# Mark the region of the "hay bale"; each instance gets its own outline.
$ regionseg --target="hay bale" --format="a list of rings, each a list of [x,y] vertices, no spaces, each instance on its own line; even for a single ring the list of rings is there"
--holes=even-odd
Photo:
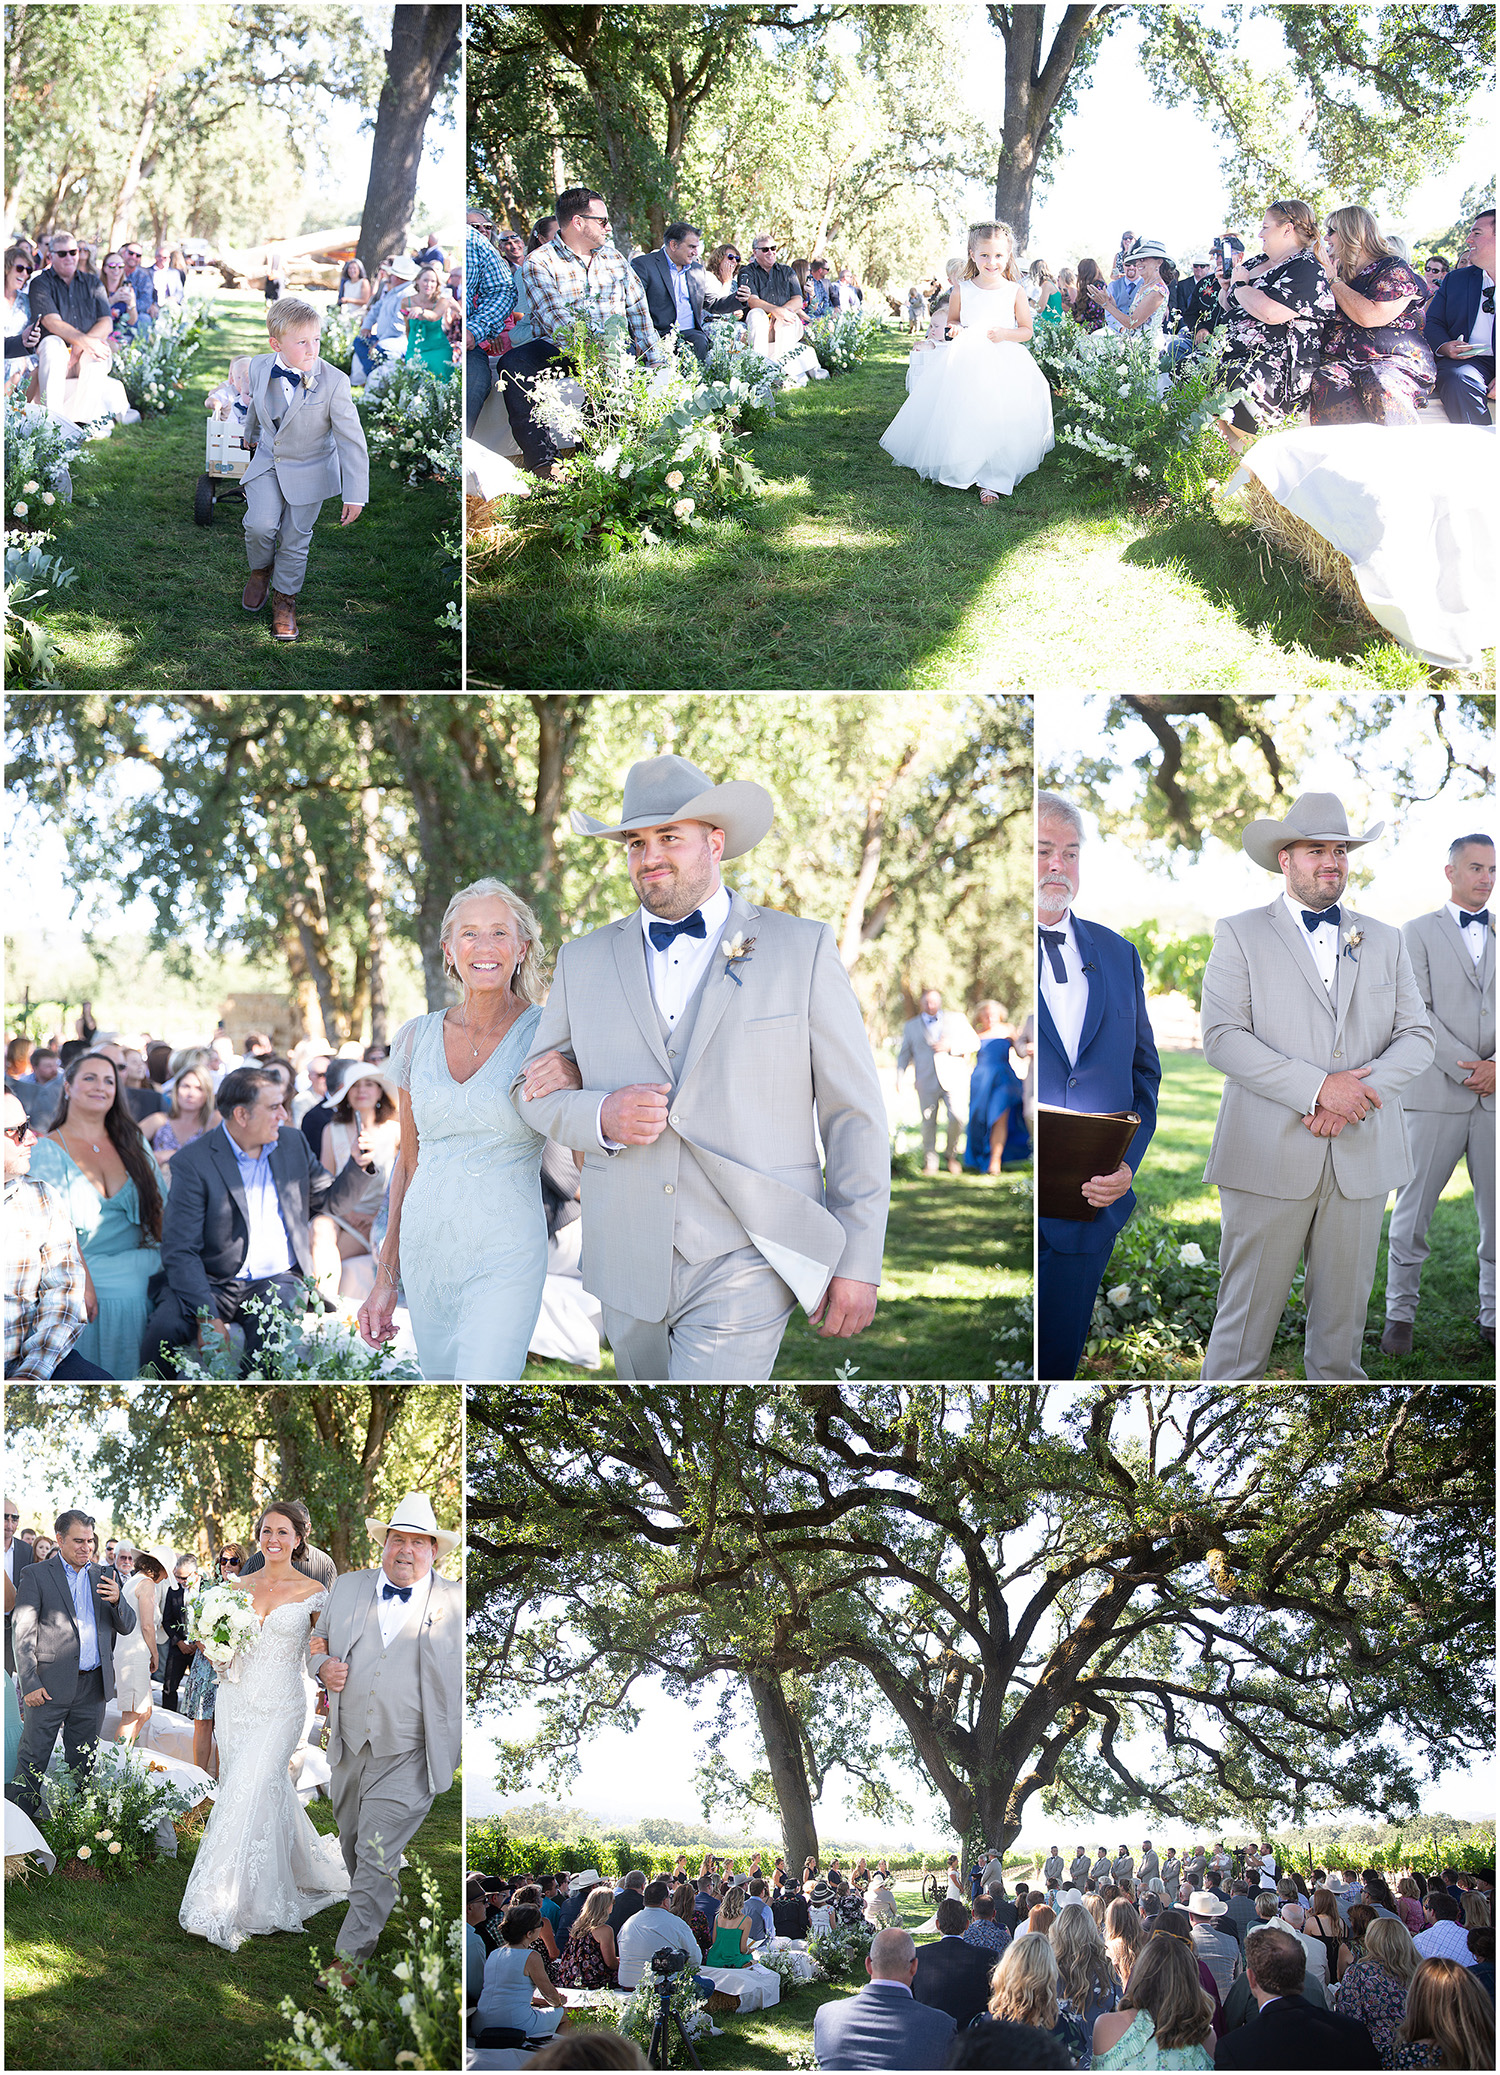
[[[1271,548],[1299,565],[1312,582],[1335,599],[1346,617],[1375,629],[1380,627],[1360,593],[1350,561],[1311,526],[1281,505],[1253,472],[1240,495],[1251,524]]]

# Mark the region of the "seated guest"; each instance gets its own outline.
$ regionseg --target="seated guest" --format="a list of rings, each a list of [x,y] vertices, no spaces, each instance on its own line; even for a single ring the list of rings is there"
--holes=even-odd
[[[400,358],[406,342],[406,326],[400,305],[417,276],[417,267],[403,255],[395,255],[379,267],[362,326],[351,348],[350,382],[356,387],[365,383],[376,364],[383,358]]]
[[[996,1965],[987,2012],[976,2020],[976,2030],[997,2019],[1034,2026],[1053,2037],[1078,2062],[1086,2058],[1089,2040],[1079,2019],[1060,2008],[1061,1982],[1056,1958],[1047,1935],[1030,1930],[1020,1933]]]
[[[615,1895],[609,1917],[609,1928],[617,1938],[626,1923],[645,1906],[642,1899],[647,1882],[644,1870],[634,1869],[626,1874],[622,1889]]]
[[[636,355],[650,365],[661,365],[667,356],[654,328],[641,280],[611,241],[610,219],[603,195],[586,187],[574,187],[558,195],[558,230],[553,240],[529,254],[521,269],[536,337],[504,355],[497,372],[511,427],[525,466],[539,476],[550,479],[559,451],[555,438],[536,413],[532,381],[545,367],[568,371],[567,357],[555,341],[556,333],[587,306],[605,316],[625,315]]]
[[[385,1067],[355,1062],[358,1072],[350,1075],[334,1103],[332,1115],[323,1132],[319,1160],[332,1176],[345,1177],[346,1189],[339,1209],[313,1220],[312,1240],[322,1293],[329,1298],[338,1296],[342,1261],[370,1255],[372,1227],[383,1205],[400,1148],[397,1083]],[[283,1107],[291,1101],[288,1067],[282,1091]],[[275,1071],[280,1062],[267,1061],[262,1071]]]
[[[549,2040],[564,2021],[565,2000],[550,1981],[542,1955],[529,1944],[543,1919],[535,1906],[510,1907],[501,1926],[502,1944],[486,1957],[482,1986],[474,2023],[476,2045],[484,2046],[486,2031],[521,2031],[531,2041]],[[538,2009],[534,2003],[537,1995],[548,2008]]]
[[[1450,265],[1447,259],[1441,255],[1433,254],[1426,262],[1422,271],[1424,303],[1430,302],[1450,270]]]
[[[557,1970],[558,1984],[573,1989],[597,1989],[614,1985],[619,1963],[617,1941],[610,1924],[613,1897],[607,1884],[599,1883],[589,1891],[562,1948]]]
[[[202,1047],[173,1055],[174,1071],[166,1115],[152,1141],[152,1150],[159,1164],[165,1169],[177,1151],[217,1124],[218,1117],[208,1065],[209,1055]]]
[[[1346,1967],[1338,1982],[1338,2007],[1341,2014],[1366,2025],[1384,2067],[1391,2067],[1398,2030],[1405,2019],[1408,1989],[1421,1960],[1404,1925],[1377,1918],[1368,1925],[1363,1956]]]
[[[1473,1957],[1468,1949],[1460,1905],[1443,1889],[1430,1887],[1424,1902],[1425,1927],[1414,1939],[1415,1950],[1421,1958],[1451,1958],[1466,1966],[1473,1965]]]
[[[757,1875],[750,1880],[744,1903],[745,1916],[751,1927],[751,1942],[758,1945],[775,1935],[775,1928],[764,1879]]]
[[[1495,390],[1494,269],[1495,213],[1492,207],[1476,216],[1468,234],[1464,264],[1449,272],[1426,307],[1423,332],[1435,355],[1437,395],[1450,422],[1484,425],[1492,421]]]
[[[21,363],[15,368],[6,368],[8,389],[13,377],[19,384],[26,381],[41,334],[39,321],[32,317],[27,286],[33,273],[33,261],[28,247],[19,241],[6,251],[4,264],[5,326],[8,360],[15,359]]]
[[[969,1927],[969,1912],[963,1903],[949,1898],[937,1904],[936,1919],[939,1938],[918,1948],[916,1973],[910,1989],[915,2002],[948,2012],[962,2031],[987,2004],[995,1955],[966,1942],[965,1935]]]
[[[135,295],[121,253],[111,252],[105,256],[100,269],[100,278],[111,313],[112,327],[109,337],[111,345],[118,346],[127,343],[136,330],[137,322]]]
[[[1216,420],[1230,448],[1239,453],[1262,427],[1296,415],[1305,402],[1321,352],[1322,328],[1336,314],[1332,294],[1316,253],[1317,221],[1305,200],[1287,199],[1268,204],[1260,229],[1261,251],[1248,262],[1239,259],[1217,288],[1229,341],[1218,370],[1221,387],[1240,394],[1230,417]]]
[[[867,1921],[878,1928],[897,1921],[897,1906],[889,1874],[877,1871],[872,1877],[865,1894],[864,1915]],[[993,1918],[993,1903],[989,1910]]]
[[[1077,2063],[1052,2035],[1035,2027],[1004,2020],[988,2020],[957,2035],[945,2065],[949,2070],[1070,2070]]]
[[[1259,2014],[1219,2039],[1214,2058],[1215,2068],[1377,2068],[1381,2063],[1364,2024],[1315,2007],[1303,1995],[1307,1958],[1301,1941],[1287,1928],[1275,1924],[1247,1934],[1245,1972]]]
[[[1489,2069],[1495,2067],[1496,2039],[1494,2003],[1468,1969],[1452,1959],[1430,1958],[1422,1961],[1412,1978],[1407,1995],[1406,2015],[1396,2035],[1392,2064],[1396,2068],[1433,2068],[1447,2070]]]
[[[1134,1960],[1118,2011],[1098,2015],[1092,2025],[1093,2068],[1106,2070],[1160,2067],[1211,2069],[1216,2039],[1213,2027],[1214,2003],[1201,1986],[1189,1950],[1179,1940],[1153,1937]]]
[[[800,345],[804,335],[801,292],[789,265],[777,262],[777,242],[764,234],[757,234],[752,242],[752,261],[740,267],[737,276],[738,301],[746,312],[747,335],[753,350],[780,359]]]
[[[560,1898],[559,1915],[554,1927],[555,1938],[560,1948],[564,1946],[590,1892],[601,1883],[598,1869],[588,1868],[572,1875],[567,1885],[565,1896]],[[611,1905],[613,1901],[613,1891],[606,1888]]]
[[[701,1960],[701,1948],[689,1925],[665,1906],[670,1892],[666,1880],[658,1879],[649,1883],[644,1890],[642,1908],[628,1919],[618,1937],[618,1983],[621,1988],[636,1988],[653,1953],[665,1946],[670,1946],[682,1952],[691,1966],[697,1967]]]
[[[483,343],[499,337],[516,303],[515,274],[507,258],[492,244],[493,226],[485,212],[470,208],[468,215],[464,293],[466,430],[470,435],[492,385],[492,372]]]
[[[113,324],[108,298],[98,277],[81,269],[78,238],[70,231],[54,234],[50,267],[32,277],[29,290],[32,317],[41,321],[42,335],[37,351],[37,373],[42,406],[52,416],[78,425],[103,417],[139,419],[131,411],[122,385],[109,374],[112,358],[109,337]],[[71,382],[77,387],[69,393],[64,386]]]
[[[343,1057],[332,1058],[324,1070],[324,1088],[317,1102],[306,1110],[300,1121],[299,1126],[315,1159],[321,1160],[324,1130],[333,1117],[339,1098],[350,1075],[356,1071],[361,1062]]]
[[[918,2003],[911,1992],[918,1965],[917,1947],[908,1931],[889,1927],[877,1933],[864,1963],[870,1980],[855,1997],[823,2003],[814,2014],[814,2050],[818,2066],[824,2070],[935,2070],[943,2067],[957,2027],[949,2012]]]
[[[674,1873],[671,1879],[671,1890],[667,1906],[671,1912],[688,1925],[698,1943],[700,1953],[705,1952],[712,1943],[712,1935],[703,1916],[695,1907],[697,1899],[691,1879]]]
[[[1335,209],[1328,218],[1326,243],[1318,251],[1338,313],[1324,328],[1321,355],[1311,384],[1310,419],[1313,425],[1374,423],[1411,426],[1435,386],[1435,360],[1424,333],[1422,280],[1381,235],[1373,214],[1360,206]]]
[[[7,1249],[4,1376],[44,1380],[55,1378],[106,1380],[112,1374],[77,1354],[75,1344],[88,1325],[89,1281],[64,1192],[29,1176],[35,1134],[17,1097],[7,1088],[4,1099],[5,1198]]]
[[[742,310],[735,294],[715,296],[698,258],[702,242],[701,229],[688,222],[676,222],[666,227],[662,246],[655,251],[638,255],[630,262],[644,288],[652,322],[662,339],[672,338],[680,351],[685,344],[701,363],[709,356],[710,340],[704,325],[705,315],[738,317]]]
[[[482,1987],[484,1964],[489,1952],[494,1949],[499,1939],[486,1936],[488,1896],[479,1876],[471,1876],[466,1883],[465,1976],[465,2006],[471,2009],[477,2005]]]
[[[811,1925],[807,1900],[795,1884],[795,1877],[787,1874],[789,1885],[783,1895],[772,1902],[772,1916],[775,1935],[792,1939],[806,1939]],[[894,1899],[892,1895],[891,1910],[894,1915]]]
[[[1004,1952],[1011,1939],[1011,1932],[998,1920],[996,1895],[986,1890],[975,1897],[972,1908],[972,1919],[963,1935],[966,1943],[995,1956]],[[894,1912],[894,1896],[891,1908]]]
[[[808,272],[804,293],[804,303],[806,318],[809,323],[830,314],[831,307],[828,278],[828,261],[824,258],[814,258],[808,264]],[[924,301],[923,318],[927,315]]]

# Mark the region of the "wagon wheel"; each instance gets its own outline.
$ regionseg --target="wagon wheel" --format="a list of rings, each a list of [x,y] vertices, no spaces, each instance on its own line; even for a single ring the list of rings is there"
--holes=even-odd
[[[946,1889],[946,1882],[940,1883],[938,1877],[931,1872],[923,1876],[921,1890],[923,1901],[935,1909],[938,1902]]]
[[[194,504],[194,520],[197,525],[206,526],[212,523],[214,504],[214,486],[212,478],[205,472],[199,476],[196,488]]]

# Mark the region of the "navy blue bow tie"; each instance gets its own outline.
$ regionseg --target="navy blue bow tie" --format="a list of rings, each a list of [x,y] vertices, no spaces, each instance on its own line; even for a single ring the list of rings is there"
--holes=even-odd
[[[1459,917],[1460,927],[1474,925],[1482,928],[1487,927],[1490,919],[1489,912],[1486,908],[1476,912],[1461,911]]]
[[[685,935],[701,939],[706,936],[706,926],[701,910],[695,910],[689,916],[675,923],[652,921],[647,928],[652,945],[659,950],[665,950],[676,937]]]
[[[1065,932],[1039,929],[1039,934],[1056,981],[1065,985],[1068,977],[1061,947],[1067,941]]]
[[[1312,932],[1324,923],[1330,922],[1337,926],[1341,920],[1341,909],[1336,903],[1321,911],[1300,910],[1307,931]]]
[[[279,378],[295,387],[301,386],[302,376],[298,373],[278,365],[273,367],[272,378]]]
[[[382,1596],[383,1600],[399,1599],[404,1603],[410,1599],[412,1587],[398,1588],[386,1581],[382,1589]]]

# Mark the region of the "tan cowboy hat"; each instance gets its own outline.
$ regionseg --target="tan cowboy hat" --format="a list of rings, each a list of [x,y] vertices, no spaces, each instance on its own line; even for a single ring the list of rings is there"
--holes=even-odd
[[[621,818],[610,826],[574,809],[570,812],[574,832],[623,840],[633,831],[682,820],[702,821],[725,831],[724,860],[735,858],[751,850],[768,832],[774,819],[774,803],[769,791],[753,781],[731,780],[716,786],[705,773],[682,757],[668,754],[638,762],[629,769],[624,785]]]
[[[1333,793],[1306,793],[1298,797],[1282,821],[1266,818],[1254,820],[1242,834],[1242,847],[1251,860],[1269,873],[1280,874],[1277,852],[1295,841],[1339,841],[1351,849],[1371,843],[1383,833],[1384,822],[1377,822],[1360,835],[1351,834],[1342,802]]]
[[[461,1538],[457,1533],[443,1530],[438,1527],[430,1500],[424,1493],[412,1491],[406,1494],[387,1522],[366,1516],[365,1521],[366,1528],[382,1545],[390,1531],[396,1528],[433,1537],[437,1544],[437,1556],[442,1558],[458,1548]]]

